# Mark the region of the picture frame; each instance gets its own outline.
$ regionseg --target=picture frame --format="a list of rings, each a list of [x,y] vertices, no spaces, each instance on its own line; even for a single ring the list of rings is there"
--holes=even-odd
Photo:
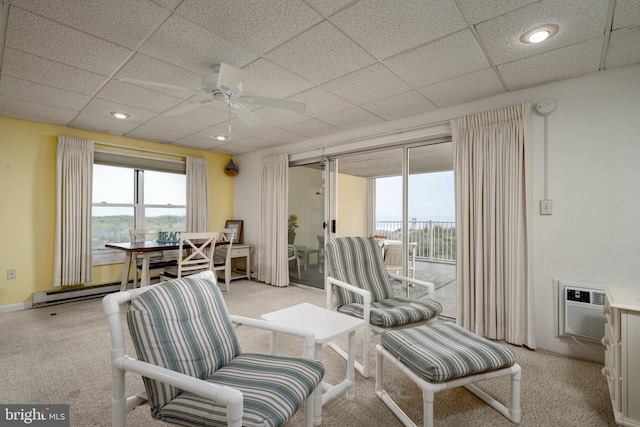
[[[233,229],[236,231],[235,236],[233,243],[234,244],[242,244],[243,240],[242,239],[243,224],[243,220],[227,220],[226,223],[225,228],[228,228]]]

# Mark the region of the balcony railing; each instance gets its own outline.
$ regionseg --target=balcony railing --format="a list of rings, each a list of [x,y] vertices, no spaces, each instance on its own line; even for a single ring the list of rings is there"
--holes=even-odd
[[[416,257],[418,260],[449,263],[456,263],[456,235],[455,222],[437,221],[410,221],[408,224],[408,241],[417,243]],[[375,234],[385,236],[386,239],[393,240],[402,240],[402,221],[376,221],[376,227]]]

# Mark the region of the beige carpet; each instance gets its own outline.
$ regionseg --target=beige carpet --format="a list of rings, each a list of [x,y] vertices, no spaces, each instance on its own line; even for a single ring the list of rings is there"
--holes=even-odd
[[[111,386],[109,361],[110,339],[100,300],[96,299],[16,312],[0,314],[0,403],[70,404],[71,426],[110,426]],[[523,370],[522,393],[522,426],[615,426],[605,380],[600,373],[602,366],[596,363],[569,358],[545,351],[531,351],[511,346]],[[324,307],[324,291],[303,287],[275,288],[255,282],[234,281],[230,293],[223,293],[231,313],[253,317],[270,311],[307,301]],[[365,379],[356,374],[356,399],[350,402],[339,396],[324,407],[323,426],[400,426],[399,421],[374,394],[374,379]],[[513,424],[465,389],[460,388],[435,394],[435,426],[509,426]],[[385,387],[418,424],[422,424],[422,401],[419,389],[390,366],[385,366]],[[239,326],[238,332],[245,351],[269,351],[269,335]],[[326,381],[335,382],[345,373],[345,363],[331,349],[325,349]],[[499,399],[508,400],[510,387],[506,378],[479,383],[483,389]],[[129,414],[129,426],[165,425],[152,419],[145,405]],[[299,354],[303,343],[294,339],[280,339],[282,354]],[[130,393],[142,390],[140,378],[131,374],[128,385]],[[302,426],[300,412],[287,426]]]

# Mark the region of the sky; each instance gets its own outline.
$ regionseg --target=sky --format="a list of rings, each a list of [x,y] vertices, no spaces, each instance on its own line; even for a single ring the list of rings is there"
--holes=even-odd
[[[452,171],[412,175],[409,178],[409,213],[408,218],[420,221],[432,220],[437,221],[455,221],[454,177]],[[376,221],[402,221],[402,177],[379,178],[376,181]]]

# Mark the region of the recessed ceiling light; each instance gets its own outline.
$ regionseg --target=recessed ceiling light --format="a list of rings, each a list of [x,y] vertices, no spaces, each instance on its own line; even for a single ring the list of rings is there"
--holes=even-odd
[[[221,141],[225,141],[224,140],[228,139],[228,137],[223,135],[216,135],[215,134],[214,139]]]
[[[520,36],[520,41],[527,44],[534,44],[539,43],[553,36],[557,33],[559,29],[558,25],[554,24],[548,24],[546,25],[539,26],[525,33]]]
[[[116,118],[121,119],[126,119],[130,117],[130,115],[122,112],[112,112],[109,114]]]

